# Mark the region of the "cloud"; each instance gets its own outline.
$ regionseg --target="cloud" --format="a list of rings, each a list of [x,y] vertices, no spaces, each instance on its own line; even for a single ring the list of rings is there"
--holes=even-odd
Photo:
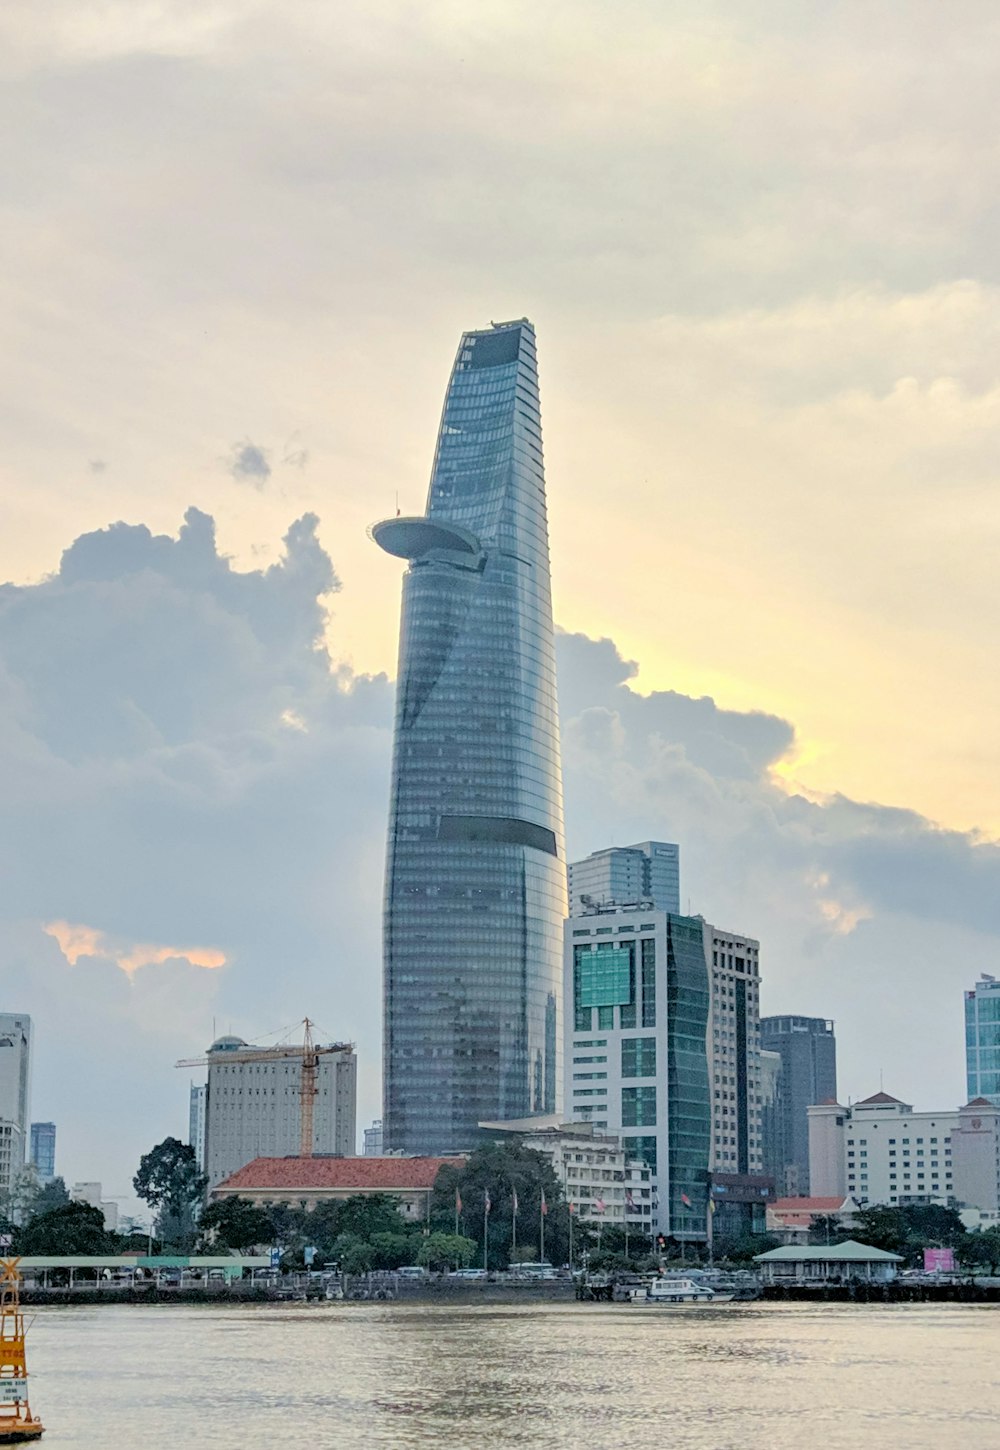
[[[65,1171],[122,1185],[152,1139],[185,1130],[185,1089],[169,1064],[205,1049],[218,1022],[252,1039],[307,1015],[360,1046],[362,1118],[378,1114],[381,993],[381,902],[393,695],[386,677],[359,675],[330,655],[328,602],[340,583],[309,516],[287,529],[282,557],[264,569],[240,571],[218,551],[212,518],[190,508],[176,537],[121,523],[80,537],[65,550],[58,573],[34,585],[0,589],[0,736],[5,808],[0,820],[0,993],[37,1017],[36,1112],[59,1122]],[[961,989],[1000,946],[1000,847],[969,834],[940,830],[917,813],[836,796],[805,798],[782,773],[797,749],[793,724],[771,713],[721,709],[712,698],[637,689],[637,668],[610,641],[563,633],[558,639],[569,849],[574,858],[609,843],[660,837],[681,842],[684,906],[762,941],[765,1011],[809,1011],[837,1018],[844,1093],[864,1093],[881,1067],[891,1090],[932,1105],[962,1096]],[[115,1132],[94,1136],[92,1125],[115,1102]],[[91,1044],[110,1039],[121,1049],[95,1056]]]
[[[259,446],[247,441],[233,445],[230,467],[231,476],[240,481],[249,481],[257,488],[261,488],[271,475],[272,471],[267,452]]]
[[[125,944],[112,942],[107,934],[82,924],[58,921],[45,924],[43,930],[57,941],[64,956],[71,966],[75,966],[85,957],[112,959],[129,977],[141,967],[181,961],[206,970],[213,970],[226,966],[226,957],[222,952],[206,947],[190,947],[184,948],[138,943]]]

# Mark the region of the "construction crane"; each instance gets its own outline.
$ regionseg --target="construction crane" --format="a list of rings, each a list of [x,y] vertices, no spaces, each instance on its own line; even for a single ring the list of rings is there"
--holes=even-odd
[[[300,1142],[299,1157],[313,1157],[313,1133],[315,1100],[318,1093],[317,1078],[320,1056],[337,1052],[354,1051],[354,1043],[342,1042],[323,1045],[316,1044],[313,1034],[315,1024],[308,1017],[303,1020],[303,1041],[301,1045],[288,1043],[269,1048],[248,1046],[191,1059],[180,1060],[174,1065],[179,1068],[210,1066],[217,1063],[246,1063],[287,1058],[301,1059],[300,1094]]]

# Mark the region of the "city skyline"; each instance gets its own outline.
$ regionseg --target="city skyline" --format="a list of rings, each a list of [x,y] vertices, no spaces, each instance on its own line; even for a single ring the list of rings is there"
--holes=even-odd
[[[359,1116],[380,1113],[378,960],[399,569],[364,536],[374,517],[420,511],[446,357],[470,321],[530,315],[540,329],[569,854],[660,836],[685,852],[684,908],[741,925],[766,949],[765,1011],[836,1018],[845,1089],[892,1080],[908,1100],[959,1101],[964,963],[1000,956],[997,735],[994,460],[1000,424],[993,341],[1000,313],[989,147],[995,57],[992,11],[974,3],[960,27],[923,5],[905,28],[854,6],[794,15],[775,0],[755,8],[629,5],[628,23],[585,4],[568,34],[556,15],[486,2],[463,30],[390,0],[378,31],[349,7],[139,8],[111,0],[99,22],[71,7],[23,8],[3,62],[17,129],[10,225],[3,230],[6,430],[0,540],[1,731],[11,785],[2,829],[10,883],[0,916],[0,993],[36,1017],[35,1112],[58,1123],[65,1173],[121,1191],[149,1138],[182,1128],[173,1060],[203,1050],[213,1017],[251,1041],[307,1015],[359,1046]],[[116,1130],[94,1142],[80,1082],[117,1109]],[[928,1070],[914,1043],[942,1043]],[[943,77],[927,106],[924,76]]]

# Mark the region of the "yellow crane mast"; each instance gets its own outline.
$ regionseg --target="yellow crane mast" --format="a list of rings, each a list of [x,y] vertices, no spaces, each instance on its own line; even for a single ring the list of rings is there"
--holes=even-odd
[[[260,1061],[273,1061],[277,1058],[301,1058],[300,1093],[300,1157],[313,1156],[313,1139],[315,1099],[318,1093],[317,1078],[320,1057],[330,1053],[354,1050],[354,1043],[342,1042],[323,1045],[315,1043],[313,1032],[315,1025],[308,1017],[303,1020],[303,1044],[280,1044],[272,1048],[239,1048],[225,1053],[219,1060],[229,1063],[240,1063]],[[208,1055],[193,1059],[184,1059],[175,1063],[178,1068],[207,1066],[217,1059]]]

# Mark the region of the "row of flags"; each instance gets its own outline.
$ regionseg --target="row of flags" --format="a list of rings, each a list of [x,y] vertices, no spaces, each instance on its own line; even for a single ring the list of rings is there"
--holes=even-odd
[[[488,1188],[484,1194],[484,1214],[488,1217],[492,1208],[492,1203]],[[461,1214],[463,1207],[460,1191],[456,1187],[455,1194],[455,1214]],[[519,1202],[516,1189],[512,1189],[512,1207],[515,1217],[519,1209]],[[547,1200],[542,1189],[540,1205],[540,1211],[543,1216],[547,1215],[548,1209]]]
[[[488,1189],[484,1192],[484,1215],[488,1217],[492,1208],[492,1203]],[[604,1198],[593,1199],[594,1210],[599,1213],[605,1212],[607,1206]],[[636,1206],[631,1189],[626,1189],[625,1196],[626,1207],[634,1210]],[[455,1191],[455,1213],[460,1214],[464,1208],[458,1187]],[[519,1210],[519,1202],[516,1189],[512,1189],[512,1214],[516,1216]],[[547,1215],[548,1209],[544,1189],[541,1194],[540,1211],[543,1216]],[[692,1208],[692,1201],[686,1193],[682,1192],[680,1196],[682,1204],[688,1208]],[[709,1201],[709,1211],[714,1214],[716,1207],[714,1201]],[[571,1201],[567,1208],[571,1215],[576,1211]]]

